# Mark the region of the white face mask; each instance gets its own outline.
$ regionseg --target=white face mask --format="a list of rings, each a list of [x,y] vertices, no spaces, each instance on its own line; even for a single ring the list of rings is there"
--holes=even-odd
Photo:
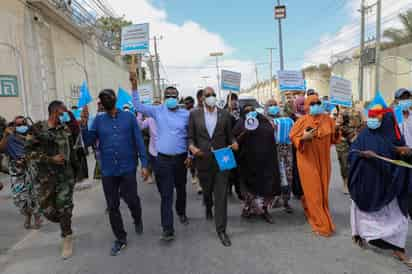
[[[206,105],[210,107],[215,107],[217,102],[217,98],[213,96],[209,96],[211,97],[207,97],[205,100]]]

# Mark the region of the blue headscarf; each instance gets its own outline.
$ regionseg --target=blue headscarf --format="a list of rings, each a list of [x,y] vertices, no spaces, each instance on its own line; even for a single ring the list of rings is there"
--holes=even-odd
[[[367,212],[374,212],[378,211],[390,203],[396,198],[402,212],[406,217],[407,213],[408,187],[410,183],[410,170],[406,168],[393,165],[393,164],[374,158],[366,159],[360,156],[358,151],[365,151],[370,150],[382,156],[392,159],[399,159],[394,150],[395,146],[400,146],[405,145],[404,139],[397,138],[394,128],[395,126],[393,117],[393,113],[386,113],[383,118],[381,127],[377,130],[373,130],[366,128],[361,132],[356,141],[352,144],[349,156],[349,164],[350,168],[349,177],[349,188],[352,200],[354,201],[360,210]]]

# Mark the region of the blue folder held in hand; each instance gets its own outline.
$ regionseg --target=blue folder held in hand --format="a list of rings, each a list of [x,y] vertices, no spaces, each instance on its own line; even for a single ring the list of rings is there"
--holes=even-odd
[[[237,165],[234,154],[231,148],[221,148],[223,149],[214,150],[213,152],[216,160],[219,167],[220,171],[230,170],[235,168],[238,166]]]

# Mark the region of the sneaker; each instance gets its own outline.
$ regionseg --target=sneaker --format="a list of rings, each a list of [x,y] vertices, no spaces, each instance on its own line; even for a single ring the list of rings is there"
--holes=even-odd
[[[173,241],[175,239],[175,235],[174,232],[168,231],[164,231],[162,234],[161,239],[162,241],[169,242]]]
[[[125,249],[127,247],[127,243],[125,242],[121,242],[123,241],[116,240],[114,243],[112,249],[111,247],[111,251],[110,255],[113,256],[118,256],[120,254],[121,250]]]

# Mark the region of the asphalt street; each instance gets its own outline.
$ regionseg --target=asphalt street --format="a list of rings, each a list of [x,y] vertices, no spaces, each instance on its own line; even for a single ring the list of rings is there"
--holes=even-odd
[[[342,182],[339,176],[338,163],[334,154],[333,167],[333,175],[330,192],[330,205],[332,214],[337,227],[337,232],[332,238],[321,238],[313,235],[306,221],[299,201],[292,201],[296,212],[290,215],[276,208],[272,213],[276,224],[270,225],[259,219],[249,221],[241,218],[241,203],[235,198],[230,199],[228,231],[232,239],[233,247],[227,248],[222,246],[216,236],[213,223],[206,221],[200,198],[188,183],[188,215],[191,223],[187,226],[176,223],[176,241],[167,245],[160,243],[160,199],[155,186],[139,182],[139,192],[142,200],[145,231],[143,236],[137,236],[133,231],[133,224],[126,205],[122,203],[122,210],[126,227],[129,232],[129,246],[119,257],[108,256],[113,239],[105,211],[106,207],[100,183],[92,188],[75,193],[75,210],[74,214],[75,248],[73,258],[67,261],[60,260],[60,244],[59,229],[57,225],[48,223],[39,231],[26,232],[22,228],[22,220],[14,208],[5,190],[0,198],[0,273],[9,274],[86,274],[125,274],[129,273],[150,274],[212,274],[300,273],[304,274],[337,273],[380,273],[384,274],[397,273],[409,273],[408,269],[386,253],[370,248],[363,250],[352,245],[349,218],[349,198],[341,193]],[[412,236],[411,234],[408,247],[412,247]]]

